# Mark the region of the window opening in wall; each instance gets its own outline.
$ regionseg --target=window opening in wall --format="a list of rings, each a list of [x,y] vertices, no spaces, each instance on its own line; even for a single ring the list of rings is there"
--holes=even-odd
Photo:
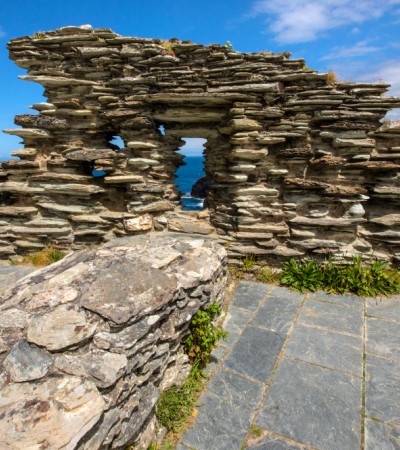
[[[393,120],[400,120],[400,108],[396,108],[389,110],[383,120],[384,123],[384,121]]]
[[[183,154],[185,157],[183,161],[184,165],[180,166],[176,172],[177,178],[174,180],[178,188],[183,194],[181,198],[182,209],[188,211],[198,211],[204,209],[204,200],[206,196],[206,184],[204,168],[205,157],[203,156],[204,146],[206,139],[200,138],[181,138],[186,142],[184,146],[179,149],[179,153]]]
[[[112,146],[118,147],[113,149],[117,151],[124,149],[125,147],[125,145],[123,139],[119,136],[113,136],[112,140],[109,143],[113,145]]]

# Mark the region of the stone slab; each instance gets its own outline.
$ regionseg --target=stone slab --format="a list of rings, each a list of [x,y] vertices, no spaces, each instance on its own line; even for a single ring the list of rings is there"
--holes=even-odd
[[[281,296],[274,296],[274,291],[267,298],[264,304],[260,308],[252,321],[252,324],[267,328],[279,333],[287,334],[301,305],[300,300],[287,298],[283,295]]]
[[[355,295],[340,295],[330,294],[323,292],[318,292],[307,294],[307,298],[322,301],[324,301],[344,306],[355,308],[359,310],[363,309],[364,302],[363,298],[359,297]]]
[[[394,321],[400,321],[400,297],[398,296],[388,298],[368,298],[366,301],[367,315],[373,317],[386,319]]]
[[[366,351],[367,353],[386,358],[400,361],[400,323],[392,322],[385,320],[371,318],[367,318],[366,335]]]
[[[286,336],[272,331],[266,330],[251,326],[248,326],[244,331],[223,363],[223,366],[235,371],[236,372],[253,378],[262,382],[266,382],[269,377],[284,344]]]
[[[229,402],[235,405],[240,405],[245,409],[255,410],[255,408],[261,400],[264,387],[261,383],[257,383],[237,374],[227,370],[221,369],[216,372],[216,373],[208,385],[208,390],[221,397],[229,399]]]
[[[299,317],[299,322],[306,325],[317,326],[333,330],[334,331],[352,334],[360,336],[362,335],[362,331],[363,319],[361,311],[329,303],[312,300],[306,300]]]
[[[226,317],[223,327],[228,333],[228,335],[225,341],[222,341],[222,344],[231,347],[248,323],[253,314],[251,311],[245,310],[240,309],[233,306],[229,308]]]
[[[315,447],[321,450],[354,449],[360,448],[361,414],[361,380],[357,378],[305,363],[284,359],[280,364],[267,395],[255,421],[257,425],[299,442]]]
[[[211,374],[220,361],[225,355],[227,351],[228,351],[226,347],[219,345],[212,352],[211,356],[211,360],[207,365],[207,366],[203,371],[204,374],[208,376]]]
[[[273,286],[269,295],[269,298],[283,298],[287,300],[301,300],[304,298],[304,294],[295,291],[291,291],[290,289],[283,287]]]
[[[251,418],[262,396],[263,386],[238,375],[220,369],[208,385],[208,390],[202,397],[198,408],[199,412],[194,427],[187,431],[181,440],[183,444],[201,450],[217,449],[222,450],[240,450],[244,441],[251,422]]]
[[[285,351],[285,356],[290,357],[345,372],[350,372],[356,376],[362,377],[362,361],[363,343],[361,337],[349,336],[318,328],[306,326],[298,324],[291,335],[288,346]]]
[[[365,396],[365,404],[366,414],[397,426],[400,427],[400,364],[373,356],[366,354],[366,361]]]
[[[271,434],[267,436],[262,438],[257,442],[253,444],[246,447],[246,450],[304,450],[307,448],[300,444],[291,443]]]
[[[371,420],[367,418],[365,422],[365,450],[400,450],[400,429],[396,429],[374,420]]]
[[[255,311],[257,308],[260,302],[265,296],[270,289],[268,285],[246,282],[241,282],[238,286],[234,295],[231,302],[231,306],[233,306],[251,311]]]

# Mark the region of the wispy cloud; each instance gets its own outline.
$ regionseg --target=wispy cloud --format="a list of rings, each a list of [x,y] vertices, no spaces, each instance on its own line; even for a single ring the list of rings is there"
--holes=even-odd
[[[321,58],[321,61],[346,58],[351,58],[365,55],[366,54],[373,53],[382,50],[382,47],[368,45],[370,41],[368,40],[358,42],[352,46],[340,46],[334,47],[330,53]]]
[[[269,31],[275,34],[276,40],[281,43],[296,43],[313,41],[325,32],[344,25],[355,26],[365,21],[379,18],[399,4],[400,0],[386,0],[377,5],[376,0],[336,0],[257,0],[253,5],[250,16],[266,16]]]
[[[0,26],[0,38],[2,38],[6,36],[8,34],[4,31],[3,27]]]
[[[389,60],[391,61],[386,61],[378,66],[374,71],[369,71],[364,73],[360,75],[360,78],[366,81],[382,81],[391,84],[390,94],[400,96],[400,60]]]

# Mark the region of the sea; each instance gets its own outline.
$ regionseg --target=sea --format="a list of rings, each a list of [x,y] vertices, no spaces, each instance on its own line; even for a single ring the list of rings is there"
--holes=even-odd
[[[185,156],[184,160],[185,164],[178,169],[176,173],[177,175],[175,182],[179,190],[183,193],[181,200],[183,210],[187,210],[198,211],[203,210],[204,199],[195,198],[190,195],[193,184],[199,179],[205,175],[204,170],[204,156]],[[95,176],[102,176],[105,174],[101,172],[92,173]],[[7,161],[5,158],[3,162]]]
[[[204,199],[195,198],[190,195],[193,184],[199,179],[205,175],[204,170],[204,156],[185,156],[184,163],[186,164],[178,168],[176,173],[177,177],[175,181],[178,188],[183,194],[181,200],[183,210],[187,210],[198,211],[203,209]]]

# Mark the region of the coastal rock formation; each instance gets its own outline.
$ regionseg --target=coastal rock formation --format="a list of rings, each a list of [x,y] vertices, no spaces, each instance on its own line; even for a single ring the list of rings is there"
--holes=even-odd
[[[183,144],[182,137],[205,137],[205,171],[213,186],[206,199],[211,223],[221,239],[229,241],[228,251],[232,258],[251,253],[271,262],[292,256],[333,257],[339,261],[355,255],[400,259],[400,225],[390,225],[399,208],[400,122],[381,122],[388,110],[400,106],[400,99],[384,95],[389,85],[339,82],[330,74],[321,74],[309,69],[303,59],[290,59],[290,53],[241,53],[217,44],[206,46],[176,39],[168,41],[120,36],[108,28],[68,27],[10,40],[8,45],[11,60],[29,72],[22,79],[44,85],[47,102],[32,105],[39,115],[18,115],[14,122],[21,127],[4,131],[21,137],[25,146],[12,154],[20,159],[3,163],[0,172],[0,258],[21,254],[51,243],[74,249],[139,232],[169,230],[168,212],[181,211],[179,194],[174,183],[175,172],[184,158],[177,151]],[[116,135],[123,139],[123,149],[111,142]]]
[[[199,179],[194,183],[191,191],[191,195],[192,197],[201,198],[206,198],[208,194],[211,190],[212,182],[204,176]]]
[[[222,301],[226,282],[226,251],[212,240],[166,233],[131,237],[115,240],[95,250],[76,252],[50,267],[34,272],[4,293],[0,303],[0,445],[2,449],[51,448],[75,449],[124,448],[131,442],[147,448],[154,434],[155,404],[161,391],[182,380],[188,372],[188,361],[182,347],[192,317],[201,308],[211,303]]]

